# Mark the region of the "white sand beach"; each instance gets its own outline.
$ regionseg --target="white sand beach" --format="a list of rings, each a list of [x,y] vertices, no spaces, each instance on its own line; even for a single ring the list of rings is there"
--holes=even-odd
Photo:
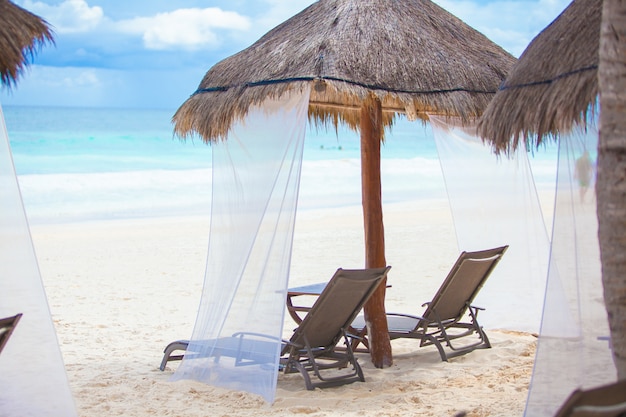
[[[81,417],[120,416],[284,416],[301,414],[315,416],[453,416],[463,411],[469,416],[522,416],[532,371],[536,337],[530,334],[499,329],[486,329],[494,347],[442,362],[435,348],[419,348],[414,340],[393,341],[394,365],[386,369],[374,369],[367,354],[358,354],[367,382],[326,389],[306,390],[300,375],[280,375],[275,403],[271,406],[255,395],[216,388],[192,381],[168,382],[177,364],[172,362],[164,372],[158,370],[164,346],[172,340],[190,337],[193,327],[204,277],[209,227],[208,215],[200,217],[144,218],[61,224],[36,224],[31,227],[33,239],[76,406]],[[387,263],[393,267],[388,280],[387,310],[419,314],[422,303],[430,299],[459,254],[446,201],[430,200],[385,205]],[[328,280],[338,267],[358,268],[363,266],[363,241],[360,207],[339,208],[298,212],[290,285],[294,286]],[[285,331],[287,335],[295,324],[285,314]]]

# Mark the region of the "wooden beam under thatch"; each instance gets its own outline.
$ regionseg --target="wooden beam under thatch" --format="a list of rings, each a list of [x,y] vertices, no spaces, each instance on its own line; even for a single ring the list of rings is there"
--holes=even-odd
[[[39,47],[48,42],[54,42],[52,32],[46,21],[7,0],[0,0],[0,83],[9,86],[14,85],[19,76],[28,64],[30,59]]]
[[[224,138],[233,121],[245,117],[250,106],[260,103],[268,97],[277,97],[291,89],[300,90],[311,87],[310,117],[320,122],[343,123],[357,131],[360,125],[360,108],[371,95],[382,103],[384,126],[392,124],[395,113],[404,113],[413,119],[432,112],[456,117],[469,121],[480,116],[515,61],[513,57],[480,33],[429,0],[320,0],[273,29],[248,48],[218,63],[207,72],[198,89],[179,109],[174,116],[175,132],[184,138],[195,131],[207,141]]]
[[[598,93],[597,76],[602,0],[575,0],[530,43],[485,111],[478,123],[478,133],[486,140],[492,143],[497,152],[509,152],[516,149],[522,139],[532,145],[537,146],[550,135],[569,132],[575,125],[585,124],[588,110],[596,105]]]

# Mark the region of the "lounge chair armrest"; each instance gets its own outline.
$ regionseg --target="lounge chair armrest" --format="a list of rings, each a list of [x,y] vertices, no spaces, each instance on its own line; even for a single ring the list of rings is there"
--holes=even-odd
[[[362,336],[357,335],[352,333],[346,332],[344,333],[345,337],[352,339],[362,340],[366,339]]]
[[[388,316],[399,317],[403,317],[410,318],[418,320],[426,320],[423,317],[409,314],[389,312],[385,314]]]
[[[237,332],[232,335],[232,337],[240,337],[242,338],[246,336],[251,336],[263,338],[268,339],[272,341],[277,341],[277,342],[290,344],[289,342],[283,339],[279,338],[269,335],[261,333],[249,332]]]
[[[481,307],[475,306],[468,304],[468,309],[474,323],[478,322],[477,321],[477,317],[479,313],[479,311],[483,311],[486,309]]]
[[[282,340],[282,344],[283,343],[288,346],[294,347],[298,349],[302,349],[306,347],[304,345],[296,344],[292,342],[289,340]]]

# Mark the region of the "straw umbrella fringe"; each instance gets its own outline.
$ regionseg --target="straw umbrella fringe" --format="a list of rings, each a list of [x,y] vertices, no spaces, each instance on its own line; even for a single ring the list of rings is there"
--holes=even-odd
[[[366,250],[366,267],[386,267],[382,215],[380,173],[380,145],[385,127],[391,126],[396,114],[406,114],[409,119],[427,120],[429,114],[460,117],[464,122],[479,118],[516,59],[481,34],[429,0],[320,0],[273,29],[248,48],[218,63],[208,71],[194,94],[178,109],[173,118],[175,133],[183,138],[197,132],[206,142],[224,140],[233,122],[243,119],[251,106],[261,104],[266,98],[275,98],[290,90],[310,88],[309,117],[314,123],[338,125],[342,123],[361,133],[363,207]],[[385,285],[381,285],[365,306],[372,360],[376,367],[390,366],[392,362],[384,305]]]
[[[483,114],[478,124],[478,132],[486,140],[492,143],[496,151],[507,153],[516,149],[522,140],[532,146],[538,146],[550,135],[569,132],[574,125],[584,125],[590,104],[595,106],[598,94],[598,82],[597,78],[602,0],[575,0],[548,26],[530,43]]]
[[[0,80],[3,85],[11,86],[15,84],[18,78],[38,48],[49,42],[54,43],[52,32],[46,21],[14,4],[8,0],[0,0]]]

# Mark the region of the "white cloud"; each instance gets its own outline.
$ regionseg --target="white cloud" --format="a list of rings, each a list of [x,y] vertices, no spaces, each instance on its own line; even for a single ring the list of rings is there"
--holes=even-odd
[[[40,66],[32,66],[33,75],[37,75],[32,80],[37,82],[39,86],[45,89],[51,88],[70,89],[78,88],[95,89],[99,89],[102,83],[96,69],[92,68],[80,68],[64,67],[64,68]]]
[[[557,17],[569,4],[571,0],[505,0],[497,1],[465,0],[433,0],[438,4],[476,29],[514,55],[519,56],[534,37]]]
[[[72,87],[80,87],[99,88],[102,84],[100,79],[94,69],[85,69],[76,74],[72,77],[64,77],[63,82],[65,86]]]
[[[4,106],[13,105],[26,106],[30,105],[53,106],[100,107],[123,108],[128,107],[149,108],[167,108],[173,111],[184,102],[195,88],[207,69],[189,68],[159,71],[140,69],[136,71],[126,71],[100,68],[64,67],[55,67],[32,65],[24,75],[14,90],[0,89],[0,103]]]
[[[65,0],[58,5],[50,5],[37,1],[27,0],[23,3],[23,7],[47,20],[54,28],[55,32],[60,33],[73,33],[86,32],[92,30],[102,22],[104,15],[102,8],[97,6],[90,7],[85,0]]]
[[[120,32],[141,35],[146,48],[156,50],[162,50],[180,48],[194,50],[209,46],[215,46],[219,44],[219,38],[215,29],[225,29],[239,31],[247,31],[250,27],[250,22],[248,18],[237,13],[225,11],[217,8],[194,9],[179,9],[171,12],[161,13],[151,17],[140,17],[118,22],[114,25]]]
[[[35,105],[54,106],[58,105],[81,106],[103,106],[107,104],[102,100],[107,93],[120,90],[111,79],[114,74],[113,72],[91,68],[61,67],[53,67],[33,65],[25,75],[16,89],[16,94],[7,94],[4,98],[0,93],[0,98],[3,104],[14,105]]]

